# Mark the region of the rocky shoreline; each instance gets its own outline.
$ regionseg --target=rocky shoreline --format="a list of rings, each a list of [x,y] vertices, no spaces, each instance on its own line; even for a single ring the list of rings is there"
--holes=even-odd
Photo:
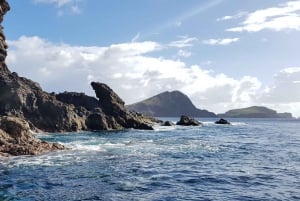
[[[39,84],[29,79],[18,76],[18,74],[10,71],[5,62],[7,54],[7,47],[2,25],[0,28],[0,124],[0,156],[17,155],[35,155],[49,151],[66,149],[65,147],[59,144],[43,142],[35,138],[29,130],[37,130],[45,132],[75,132],[85,130],[95,131],[96,130],[117,130],[130,128],[148,130],[153,130],[152,126],[157,120],[126,109],[124,101],[109,87],[103,83],[92,82],[91,86],[94,90],[97,98],[88,96],[83,93],[67,92],[59,94],[49,93],[43,91]],[[0,23],[2,23],[4,15],[10,10],[10,6],[6,0],[0,0]]]

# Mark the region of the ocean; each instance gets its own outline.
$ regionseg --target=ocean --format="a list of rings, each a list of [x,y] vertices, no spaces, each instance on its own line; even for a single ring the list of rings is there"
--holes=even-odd
[[[216,125],[212,123],[217,119],[198,119],[204,123],[204,127],[184,127],[180,126],[166,127],[156,126],[154,131],[145,131],[133,130],[102,132],[87,132],[38,135],[43,140],[62,143],[72,150],[51,153],[38,156],[25,156],[9,158],[0,158],[0,200],[40,201],[44,200],[59,201],[75,200],[132,201],[174,201],[178,200],[229,201],[235,200],[248,201],[277,201],[287,201],[300,200],[300,121],[294,120],[266,119],[229,119],[233,125]],[[175,121],[179,119],[169,119]]]

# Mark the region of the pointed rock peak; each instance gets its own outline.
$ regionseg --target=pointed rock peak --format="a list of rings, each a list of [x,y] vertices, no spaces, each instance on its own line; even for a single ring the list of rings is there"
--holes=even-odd
[[[112,101],[121,105],[123,105],[125,104],[123,100],[107,85],[103,83],[96,82],[92,82],[91,85],[96,94],[96,95],[100,102],[105,102],[107,99],[109,102],[113,102]]]

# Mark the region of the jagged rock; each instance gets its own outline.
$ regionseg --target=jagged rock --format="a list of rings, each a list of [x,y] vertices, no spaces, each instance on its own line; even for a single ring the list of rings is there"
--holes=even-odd
[[[174,126],[175,124],[173,122],[169,121],[165,121],[162,126]]]
[[[130,128],[151,130],[155,120],[150,118],[139,115],[133,112],[128,112],[125,108],[124,101],[105,84],[92,82],[92,86],[99,100],[81,93],[65,93],[57,95],[43,91],[39,84],[23,77],[19,77],[17,73],[11,73],[5,63],[7,45],[6,44],[2,26],[0,26],[0,116],[1,120],[0,137],[0,156],[4,153],[12,155],[29,154],[37,154],[49,150],[63,149],[64,147],[58,144],[53,144],[39,141],[30,134],[29,129],[51,132],[55,132],[89,130],[106,130]],[[0,24],[3,19],[3,17],[10,8],[6,0],[0,0]]]
[[[188,126],[201,126],[202,124],[202,123],[194,119],[184,115],[182,115],[180,119],[181,120],[177,122],[177,125]]]
[[[42,130],[49,132],[76,131],[84,129],[84,125],[85,119],[76,113],[75,106],[69,104],[65,104],[57,100],[56,97],[49,94],[43,91],[38,84],[28,79],[20,77],[16,74],[12,73],[6,68],[2,68],[0,71],[0,115],[14,116],[28,120],[36,127]],[[5,63],[2,63],[2,67],[6,67]]]
[[[48,143],[40,140],[34,137],[34,135],[30,132],[30,128],[29,124],[25,120],[15,117],[10,117],[4,116],[6,117],[0,117],[0,156],[7,156],[11,155],[15,156],[20,155],[35,155],[46,152],[65,149],[64,146],[57,143]]]
[[[112,89],[105,84],[103,83],[92,82],[91,85],[94,90],[99,101],[100,106],[105,114],[114,116],[115,115],[124,115],[126,114],[125,103]]]
[[[221,119],[215,122],[215,124],[223,124],[226,125],[224,124],[230,125],[230,122],[222,118]]]
[[[81,93],[68,92],[56,95],[53,93],[48,93],[42,90],[39,84],[32,81],[26,78],[20,77],[15,73],[11,73],[4,62],[0,62],[0,116],[12,116],[26,119],[34,127],[43,131],[51,132],[55,132],[87,130],[105,130],[131,128],[144,129],[151,129],[151,123],[149,119],[129,112],[125,109],[124,102],[121,98],[106,85],[102,83],[93,82],[91,84],[99,100]],[[0,0],[0,10],[1,18],[9,9],[8,2]],[[4,42],[2,50],[4,52],[3,57],[7,56]],[[0,38],[5,42],[4,34],[1,31]],[[99,125],[95,125],[98,121]]]
[[[91,110],[95,109],[100,107],[99,102],[96,98],[88,96],[83,93],[69,92],[63,92],[65,93],[60,93],[56,95],[56,99],[60,101],[68,104],[72,104],[76,107],[82,106],[83,107],[90,111]]]
[[[120,124],[121,128],[130,128],[148,130],[153,130],[152,125],[155,122],[151,122],[150,118],[144,117],[144,116],[134,112],[130,112],[125,108],[125,104],[123,100],[109,87],[106,84],[102,83],[92,82],[91,85],[95,92],[98,99],[99,99],[99,103],[100,107],[105,115],[108,117],[110,117],[108,127],[111,128],[117,127],[118,130]]]

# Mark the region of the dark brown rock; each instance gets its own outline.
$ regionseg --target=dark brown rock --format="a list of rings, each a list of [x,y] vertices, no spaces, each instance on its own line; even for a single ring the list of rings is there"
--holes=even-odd
[[[63,92],[65,93],[60,93],[56,95],[56,99],[60,101],[68,104],[72,104],[76,107],[83,107],[90,111],[96,108],[98,108],[100,107],[99,102],[96,98],[88,96],[83,93],[69,92]]]
[[[215,122],[215,124],[220,124],[227,125],[225,124],[230,125],[230,122],[222,118],[221,119]]]
[[[169,121],[165,121],[162,126],[174,126],[175,124],[173,122]]]
[[[104,114],[108,117],[106,117],[108,124],[108,128],[118,129],[125,128],[130,128],[148,130],[153,130],[152,125],[154,122],[154,120],[134,112],[130,112],[125,108],[125,104],[123,100],[109,87],[103,83],[92,82],[91,85],[94,90],[99,101],[99,105]]]
[[[31,133],[29,124],[25,120],[15,117],[10,117],[4,116],[6,117],[0,117],[0,156],[10,156],[10,155],[14,156],[21,155],[35,155],[51,151],[64,150],[65,148],[64,146],[56,143],[50,143],[44,142],[34,137],[35,136]]]
[[[103,83],[93,82],[92,81],[91,85],[95,92],[96,96],[99,100],[99,104],[105,114],[114,116],[117,115],[124,115],[126,114],[125,103],[110,87]]]
[[[177,125],[188,126],[201,126],[202,124],[202,123],[194,119],[184,115],[182,115],[180,119],[181,120],[177,122]]]

